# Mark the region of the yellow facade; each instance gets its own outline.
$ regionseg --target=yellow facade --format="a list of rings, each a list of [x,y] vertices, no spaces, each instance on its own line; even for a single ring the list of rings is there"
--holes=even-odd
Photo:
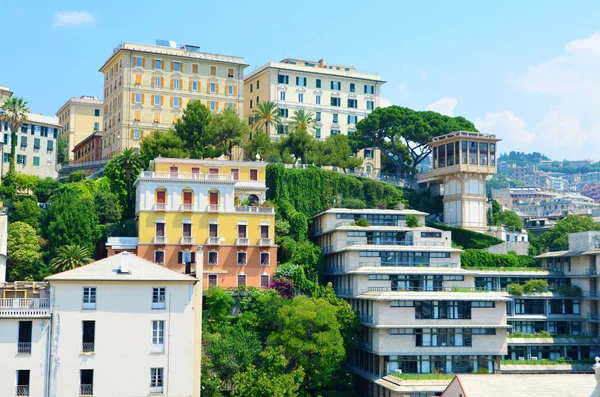
[[[149,45],[125,43],[117,47],[111,56],[100,69],[104,76],[104,119],[105,133],[103,137],[103,158],[109,158],[124,148],[139,148],[139,142],[143,135],[155,130],[169,130],[178,119],[189,102],[196,99],[216,113],[230,107],[242,114],[243,108],[243,70],[247,66],[242,58],[199,52],[197,47],[187,46]]]
[[[61,135],[67,139],[69,160],[75,160],[73,151],[76,146],[92,134],[103,130],[102,119],[103,105],[103,101],[95,97],[84,96],[70,99],[55,113],[62,128]]]

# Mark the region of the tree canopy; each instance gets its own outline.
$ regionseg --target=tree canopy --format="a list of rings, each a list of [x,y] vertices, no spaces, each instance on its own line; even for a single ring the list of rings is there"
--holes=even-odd
[[[8,258],[7,265],[7,279],[13,281],[18,280],[33,280],[31,281],[41,280],[45,275],[42,260],[41,248],[34,228],[26,223],[22,222],[16,222],[8,224],[8,230],[7,253]]]
[[[143,137],[140,142],[140,153],[146,164],[158,157],[173,158],[182,158],[189,157],[189,151],[186,147],[184,142],[176,133],[172,128],[167,131],[155,131]]]
[[[600,230],[600,224],[594,222],[593,218],[588,216],[568,215],[563,219],[556,222],[558,223],[540,236],[538,240],[542,250],[547,249],[568,249],[568,235],[572,233],[588,231]]]
[[[496,212],[493,215],[493,225],[498,226],[505,226],[509,229],[519,230],[519,231],[523,229],[523,223],[521,218],[516,212],[508,210]]]

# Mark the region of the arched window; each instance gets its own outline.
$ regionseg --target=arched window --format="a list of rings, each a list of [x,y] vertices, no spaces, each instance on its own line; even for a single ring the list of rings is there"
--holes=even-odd
[[[258,205],[259,203],[259,199],[257,195],[252,194],[248,196],[248,199],[249,205]]]

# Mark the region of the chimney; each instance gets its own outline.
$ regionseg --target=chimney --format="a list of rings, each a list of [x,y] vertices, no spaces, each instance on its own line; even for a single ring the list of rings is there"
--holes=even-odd
[[[592,367],[594,371],[594,376],[597,383],[597,384],[594,390],[590,396],[591,397],[600,397],[600,357],[595,357],[596,362]]]

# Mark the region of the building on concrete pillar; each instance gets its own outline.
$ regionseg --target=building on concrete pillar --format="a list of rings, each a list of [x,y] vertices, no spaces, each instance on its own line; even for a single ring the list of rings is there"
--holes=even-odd
[[[429,144],[432,149],[433,169],[429,172],[418,175],[418,182],[429,186],[433,184],[438,185],[440,193],[444,195],[444,223],[449,225],[482,232],[486,231],[486,192],[485,185],[486,177],[497,172],[496,163],[497,150],[496,145],[499,140],[495,135],[472,132],[458,131],[434,138]]]

